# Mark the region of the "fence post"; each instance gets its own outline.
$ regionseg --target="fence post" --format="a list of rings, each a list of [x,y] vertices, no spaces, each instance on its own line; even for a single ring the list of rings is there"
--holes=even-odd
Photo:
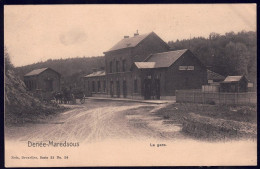
[[[195,91],[193,91],[193,103],[195,103]]]
[[[235,93],[235,103],[238,104],[238,93]]]
[[[203,97],[202,101],[203,99],[203,104],[205,104],[205,92],[203,92],[202,99]]]
[[[218,94],[218,104],[222,103],[221,102],[220,100],[222,99],[220,99],[221,95],[220,97],[221,93],[220,92],[216,93]]]
[[[226,93],[223,93],[224,99],[224,105],[226,102]]]
[[[176,90],[175,92],[176,100],[176,104],[177,102],[178,90]]]
[[[185,101],[186,96],[185,98],[186,94],[186,91],[182,92],[184,93],[184,97],[183,97]]]

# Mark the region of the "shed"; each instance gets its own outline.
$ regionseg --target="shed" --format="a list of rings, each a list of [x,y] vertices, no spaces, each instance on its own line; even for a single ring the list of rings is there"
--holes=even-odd
[[[42,68],[38,69],[35,69],[24,75],[24,82],[28,90],[33,91],[40,90],[45,92],[50,91],[60,91],[60,82],[61,74],[54,70],[50,68]]]
[[[246,92],[248,91],[247,87],[248,85],[248,81],[246,77],[244,76],[227,76],[224,81],[220,83],[220,91],[223,92]]]

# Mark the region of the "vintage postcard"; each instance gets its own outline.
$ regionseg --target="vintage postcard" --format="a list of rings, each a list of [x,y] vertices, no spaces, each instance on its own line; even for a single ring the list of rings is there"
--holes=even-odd
[[[5,85],[5,167],[53,167],[86,166],[226,166],[257,165],[257,81],[256,4],[185,4],[97,5],[4,5]]]

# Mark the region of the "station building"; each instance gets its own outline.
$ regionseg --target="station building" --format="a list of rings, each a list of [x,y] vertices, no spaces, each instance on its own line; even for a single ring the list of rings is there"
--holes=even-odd
[[[86,94],[88,95],[100,97],[112,97],[138,99],[170,99],[174,97],[176,90],[187,89],[201,89],[202,85],[207,84],[207,69],[191,51],[187,49],[172,51],[168,45],[158,35],[153,32],[147,34],[139,35],[137,31],[133,37],[126,36],[110,49],[104,52],[105,56],[105,69],[96,71],[84,77],[84,89]]]

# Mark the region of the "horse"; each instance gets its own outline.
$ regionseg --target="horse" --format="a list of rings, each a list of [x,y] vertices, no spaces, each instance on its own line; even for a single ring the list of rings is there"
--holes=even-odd
[[[63,101],[63,93],[61,92],[55,92],[54,91],[53,96],[55,99],[57,103],[61,103],[62,105]]]
[[[63,91],[63,99],[65,104],[69,104],[73,102],[74,96],[71,92],[72,91],[65,88]]]

